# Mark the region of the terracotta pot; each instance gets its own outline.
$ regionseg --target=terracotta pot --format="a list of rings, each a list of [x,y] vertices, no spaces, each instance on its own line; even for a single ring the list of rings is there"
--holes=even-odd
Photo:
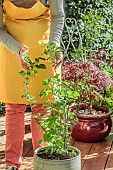
[[[103,115],[95,116],[95,117],[91,115],[86,116],[82,115],[76,117],[78,117],[78,122],[75,124],[73,129],[72,132],[71,136],[77,141],[85,142],[88,143],[93,142],[97,142],[101,141],[106,138],[109,134],[111,130],[112,124],[111,114],[110,114],[108,109],[104,107],[98,106],[93,106],[93,108],[99,111],[102,111],[107,113]]]

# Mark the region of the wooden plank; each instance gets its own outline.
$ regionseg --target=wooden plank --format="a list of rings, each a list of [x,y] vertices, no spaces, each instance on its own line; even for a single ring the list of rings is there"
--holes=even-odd
[[[22,161],[21,170],[33,170],[33,157],[24,157]]]
[[[110,134],[106,139],[107,140],[101,141],[103,142],[93,143],[93,144],[89,153],[86,159],[85,163],[83,167],[83,170],[95,170],[96,167],[96,170],[104,170],[106,165],[106,163],[108,159],[109,154],[112,146],[113,140],[112,131],[113,133],[113,127],[112,130]],[[113,168],[111,169],[113,170]]]
[[[94,143],[86,159],[85,163],[83,167],[83,170],[95,170],[95,166],[96,168],[96,170],[103,170],[105,166],[109,151],[111,147],[111,142],[109,141],[102,141],[104,142]]]
[[[108,154],[108,158],[106,162],[105,170],[113,170],[113,127],[112,125],[112,130],[110,134],[108,139],[111,141],[112,141],[110,152]],[[112,119],[113,121],[113,116]]]
[[[6,138],[5,134],[0,142],[0,170],[5,169],[5,136]]]
[[[113,143],[112,141],[112,145],[108,158],[106,165],[105,170],[113,170]],[[113,135],[112,138],[113,140]]]
[[[34,153],[33,148],[32,146],[31,149],[29,151],[26,156],[29,157],[33,157],[33,151]]]
[[[78,142],[76,140],[73,146],[77,148],[81,151],[81,157],[82,169],[84,165],[88,155],[91,149],[92,145],[92,143],[88,143]],[[90,170],[92,170],[91,168]]]
[[[33,149],[31,146],[31,148],[27,154],[27,155],[24,156],[22,160],[21,170],[33,170]]]
[[[23,146],[23,157],[25,157],[32,147],[32,143],[30,130],[29,133],[25,135]]]

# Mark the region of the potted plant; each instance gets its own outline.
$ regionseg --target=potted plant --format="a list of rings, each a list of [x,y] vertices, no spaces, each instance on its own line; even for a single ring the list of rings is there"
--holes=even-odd
[[[40,97],[42,97],[51,93],[53,94],[54,101],[46,101],[43,106],[44,107],[48,107],[48,111],[52,113],[51,114],[47,116],[45,120],[44,121],[40,121],[40,113],[39,113],[35,116],[34,117],[36,120],[41,126],[44,132],[43,141],[49,143],[47,144],[49,145],[45,148],[40,148],[35,151],[34,160],[35,158],[35,164],[34,169],[38,169],[41,165],[46,163],[45,168],[45,170],[53,169],[54,168],[55,170],[60,169],[70,169],[68,170],[74,169],[78,170],[81,169],[81,163],[80,152],[78,149],[69,146],[70,142],[70,136],[71,132],[70,129],[72,125],[70,121],[73,120],[73,116],[74,116],[73,112],[70,111],[70,106],[71,102],[75,102],[79,95],[75,90],[76,89],[70,89],[70,85],[73,83],[70,81],[65,81],[62,83],[60,79],[58,74],[57,74],[52,78],[50,78],[43,81],[44,86],[45,85],[50,85],[50,87],[40,93]],[[45,114],[41,116],[43,116],[47,114],[46,112]]]
[[[47,142],[48,146],[39,148],[34,152],[34,170],[40,170],[38,169],[45,170],[56,170],[60,169],[65,170],[65,169],[70,170],[81,170],[81,154],[79,150],[77,148],[70,146],[70,139],[71,133],[70,128],[72,128],[72,121],[76,122],[76,118],[73,119],[74,114],[70,109],[70,104],[76,102],[79,96],[79,94],[74,88],[72,84],[75,84],[71,81],[66,80],[62,82],[58,74],[56,72],[55,76],[47,79],[43,80],[43,84],[47,87],[41,91],[39,95],[42,97],[47,96],[52,93],[53,97],[52,101],[48,100],[47,99],[43,105],[43,107],[47,107],[47,112],[42,114],[38,113],[34,117],[34,118],[38,124],[42,127],[42,131],[44,132],[43,138],[39,143],[44,142],[42,141]],[[32,101],[32,104],[35,99],[30,93],[29,95],[29,89],[30,77],[31,75],[38,76],[36,68],[37,69],[41,68],[41,67],[45,69],[45,68],[42,64],[40,68],[39,62],[39,58],[42,59],[39,57],[34,60],[36,61],[31,61],[27,56],[25,59],[31,66],[31,70],[27,72],[21,70],[20,73],[23,76],[25,76],[25,80],[24,83],[26,86],[23,97],[27,97],[26,98],[29,103]],[[49,49],[44,51],[44,54],[48,54],[53,49],[47,48]],[[45,116],[45,119],[40,119],[41,116]],[[57,50],[56,48],[55,51]]]
[[[72,86],[76,86],[76,90],[80,95],[80,96],[76,104],[73,102],[71,107],[73,111],[77,112],[76,116],[77,116],[79,122],[76,123],[72,132],[72,137],[76,140],[87,142],[94,142],[99,141],[105,138],[109,133],[111,129],[111,125],[112,123],[111,118],[111,114],[107,114],[113,109],[113,94],[112,90],[113,80],[113,64],[112,56],[113,56],[112,48],[111,43],[112,45],[112,36],[108,36],[112,34],[111,27],[111,15],[109,15],[109,20],[106,24],[106,18],[97,4],[94,3],[94,9],[90,8],[91,6],[87,8],[82,16],[82,20],[73,18],[67,18],[65,26],[65,33],[63,37],[63,45],[65,53],[65,59],[69,59],[67,62],[66,60],[62,69],[63,75],[63,80],[70,80],[76,83]],[[81,120],[80,116],[86,117],[82,120]],[[82,2],[80,0],[79,6]],[[109,51],[111,51],[111,55],[110,56]],[[99,110],[103,108],[105,110]],[[78,11],[79,9],[77,5]],[[109,10],[110,13],[110,7]]]
[[[72,81],[75,83],[76,89],[80,95],[79,99],[76,104],[72,104],[72,111],[77,110],[77,115],[78,121],[75,125],[72,132],[72,137],[76,140],[84,142],[95,142],[100,141],[107,137],[110,133],[112,124],[111,115],[109,112],[112,107],[110,107],[113,103],[113,97],[112,93],[113,89],[113,80],[112,75],[107,73],[108,69],[110,74],[111,72],[112,74],[113,69],[109,67],[109,69],[106,65],[103,61],[94,59],[93,61],[77,62],[69,62],[63,66],[63,79],[67,80]]]

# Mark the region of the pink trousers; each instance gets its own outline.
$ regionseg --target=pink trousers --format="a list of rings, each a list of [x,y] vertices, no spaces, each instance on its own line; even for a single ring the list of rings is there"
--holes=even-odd
[[[23,149],[23,143],[25,130],[24,119],[24,115],[26,107],[26,105],[24,104],[6,104],[6,144],[5,149],[6,165],[9,166],[15,166],[18,168],[19,168],[21,164],[21,160]],[[42,139],[43,135],[43,134],[44,133],[40,132],[41,128],[40,125],[37,124],[34,118],[33,119],[31,114],[31,122],[30,124],[32,136],[32,140],[33,148],[34,150],[39,147],[38,140]],[[33,108],[33,114],[42,113],[46,111],[46,108],[42,108],[42,104],[39,104]],[[40,146],[46,146],[46,143],[44,143]]]

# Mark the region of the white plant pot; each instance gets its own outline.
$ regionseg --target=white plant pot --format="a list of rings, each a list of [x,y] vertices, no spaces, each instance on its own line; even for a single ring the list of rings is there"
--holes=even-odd
[[[45,147],[37,148],[39,149],[35,150],[34,155],[34,170],[81,170],[81,155],[80,150],[77,149],[77,148],[70,146],[70,148],[71,148],[78,152],[78,155],[75,157],[69,159],[61,160],[50,160],[41,158],[37,156],[37,153]]]

